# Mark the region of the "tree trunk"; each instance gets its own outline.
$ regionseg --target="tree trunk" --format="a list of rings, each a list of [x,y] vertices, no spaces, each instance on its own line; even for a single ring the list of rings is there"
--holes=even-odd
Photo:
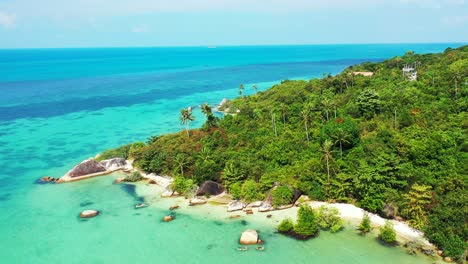
[[[341,159],[343,156],[342,143],[341,139],[339,142],[340,142],[340,147]]]
[[[305,126],[306,132],[307,141],[309,142],[309,136],[307,122],[305,122]]]

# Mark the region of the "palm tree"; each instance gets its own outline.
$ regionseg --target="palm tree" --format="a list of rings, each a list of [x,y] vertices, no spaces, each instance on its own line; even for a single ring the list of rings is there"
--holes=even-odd
[[[327,139],[322,145],[322,149],[321,147],[322,153],[322,157],[325,161],[325,162],[327,173],[328,189],[330,186],[330,163],[333,158],[332,152],[333,153],[332,149],[333,143],[329,140]]]
[[[343,143],[350,143],[351,137],[351,135],[346,131],[340,128],[336,130],[332,137],[335,141],[335,145],[337,143],[339,143],[341,156],[342,157],[343,152],[342,147]]]
[[[184,174],[184,168],[188,163],[186,156],[183,154],[177,154],[174,159],[174,162],[176,166],[180,169],[181,175],[183,178]]]
[[[325,111],[327,121],[329,121],[329,111],[331,111],[333,107],[334,104],[333,101],[327,98],[323,99],[321,103],[323,108],[324,113]]]
[[[283,103],[281,103],[280,106],[281,111],[282,115],[283,124],[285,125],[286,121],[285,116],[286,109],[287,109],[285,104]]]
[[[208,125],[211,127],[215,126],[215,118],[212,112],[212,108],[209,104],[205,102],[204,104],[200,106],[202,113],[206,116]]]
[[[198,154],[198,158],[199,158],[203,161],[205,162],[209,160],[210,159],[212,154],[211,150],[208,147],[204,146],[203,146],[199,152]]]
[[[243,92],[245,88],[243,84],[240,84],[239,87],[239,95],[242,96],[243,94]]]
[[[305,126],[307,140],[308,142],[310,141],[309,136],[308,125],[310,121],[311,117],[310,109],[306,106],[306,108],[305,106],[301,112],[301,114],[303,119],[302,120]]]
[[[257,92],[258,87],[257,86],[255,83],[252,87],[255,92]]]
[[[181,124],[184,125],[187,133],[188,138],[190,136],[189,133],[189,128],[190,122],[194,121],[195,119],[192,114],[191,110],[187,108],[188,109],[181,109],[180,115],[179,119]]]
[[[270,116],[271,114],[273,129],[274,127],[275,136],[277,136],[276,118],[276,115],[273,110],[274,109],[270,110]]]

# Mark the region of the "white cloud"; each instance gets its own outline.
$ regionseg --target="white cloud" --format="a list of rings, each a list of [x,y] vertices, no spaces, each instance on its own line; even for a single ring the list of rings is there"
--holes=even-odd
[[[452,26],[456,26],[463,25],[466,23],[468,23],[468,15],[464,15],[466,16],[454,16],[444,17],[441,19],[444,24]]]
[[[134,33],[147,33],[152,31],[150,27],[147,25],[139,25],[135,26],[130,30]]]
[[[442,8],[450,6],[462,6],[465,4],[465,0],[400,0],[400,3],[405,4],[411,4],[416,5],[422,8]]]
[[[6,29],[10,29],[15,27],[16,23],[16,17],[14,14],[10,14],[4,13],[0,11],[0,26]]]

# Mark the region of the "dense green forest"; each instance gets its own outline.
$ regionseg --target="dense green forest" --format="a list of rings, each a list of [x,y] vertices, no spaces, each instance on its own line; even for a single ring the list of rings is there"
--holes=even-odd
[[[306,81],[284,81],[268,90],[249,96],[242,96],[244,90],[257,88],[239,86],[240,97],[223,106],[229,114],[218,120],[206,104],[201,108],[208,119],[202,128],[184,131],[178,133],[152,137],[145,143],[135,143],[104,152],[100,159],[118,156],[133,159],[136,167],[146,172],[176,176],[179,189],[183,191],[193,182],[197,184],[211,179],[225,185],[235,198],[251,201],[264,198],[274,185],[296,188],[315,200],[351,203],[389,218],[404,218],[414,227],[424,230],[428,239],[443,249],[445,255],[464,259],[468,236],[467,214],[468,210],[468,197],[466,189],[468,165],[467,119],[468,65],[468,45],[457,49],[447,49],[444,53],[419,55],[412,52],[378,63],[366,63],[348,68],[336,76],[326,75],[321,79]],[[417,81],[411,81],[401,70],[407,64],[417,69]],[[181,110],[181,123],[187,125],[193,119],[189,110]],[[278,197],[288,197],[288,191],[278,188]],[[354,75],[359,71],[374,72],[373,76]]]

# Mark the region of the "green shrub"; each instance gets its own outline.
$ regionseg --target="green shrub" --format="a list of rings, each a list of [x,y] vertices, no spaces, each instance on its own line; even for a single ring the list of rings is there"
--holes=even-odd
[[[319,209],[317,219],[318,217],[318,223],[321,229],[325,230],[329,230],[333,233],[340,231],[344,227],[344,223],[343,221],[339,216],[339,212],[337,208],[333,207],[321,206]]]
[[[97,159],[95,160],[99,161],[115,158],[122,158],[127,159],[128,157],[129,151],[131,147],[134,144],[126,144],[128,145],[124,145],[117,148],[107,150],[101,153]]]
[[[299,209],[298,212],[296,225],[294,227],[294,232],[298,235],[304,237],[310,237],[316,235],[318,231],[318,226],[317,219],[316,215],[314,211],[310,206],[306,204],[302,204]]]
[[[380,232],[379,237],[382,241],[388,244],[392,244],[396,242],[396,233],[394,229],[393,225],[390,221],[386,221],[385,225],[384,226],[380,228]]]
[[[241,190],[241,183],[239,182],[232,184],[229,189],[229,192],[233,198],[233,199],[238,200],[241,198],[242,191]]]
[[[278,187],[272,191],[271,196],[272,194],[272,205],[276,207],[282,205],[286,205],[290,203],[293,197],[293,192],[292,188],[285,186],[280,186]]]
[[[371,231],[372,227],[371,228],[371,223],[370,218],[367,212],[364,212],[362,221],[361,222],[358,228],[358,230],[360,230],[362,234],[365,234]]]
[[[294,227],[293,221],[291,219],[287,218],[282,221],[281,222],[278,226],[278,231],[281,232],[286,233],[292,231]]]
[[[193,190],[194,184],[193,180],[184,178],[185,177],[180,176],[176,176],[173,181],[171,185],[171,189],[176,192],[177,192],[182,195],[187,195]]]
[[[143,178],[140,172],[136,171],[133,172],[129,175],[125,177],[123,181],[128,182],[134,182],[141,181]]]
[[[242,184],[241,193],[242,198],[247,202],[250,202],[255,201],[258,199],[259,199],[260,194],[260,190],[258,185],[255,181],[251,180],[247,180]]]

